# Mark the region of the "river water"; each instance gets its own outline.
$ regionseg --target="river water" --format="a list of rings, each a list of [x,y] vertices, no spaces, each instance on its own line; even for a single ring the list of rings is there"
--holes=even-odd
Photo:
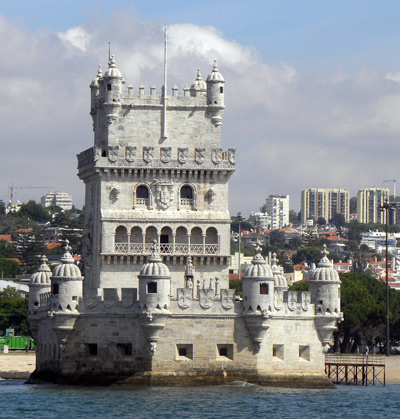
[[[105,387],[75,387],[48,385],[24,385],[22,381],[0,381],[0,418],[34,418],[38,419],[101,418],[155,418],[159,419],[198,418],[333,418],[400,418],[400,384],[392,384],[385,387],[339,386],[332,390],[315,390],[281,389],[262,387],[241,382],[211,387],[163,387],[159,388]]]

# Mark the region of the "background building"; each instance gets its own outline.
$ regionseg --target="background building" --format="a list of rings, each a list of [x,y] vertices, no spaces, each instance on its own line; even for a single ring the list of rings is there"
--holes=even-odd
[[[289,224],[289,195],[270,195],[266,200],[266,209],[271,218],[271,229],[279,229]]]
[[[69,193],[61,192],[50,192],[45,195],[46,196],[41,197],[41,205],[45,207],[54,206],[58,206],[64,209],[64,210],[68,210],[72,209],[72,198],[70,194]]]
[[[347,189],[337,188],[327,188],[323,189],[319,188],[309,188],[301,191],[301,213],[302,223],[305,224],[308,219],[312,219],[316,222],[322,216],[327,222],[337,214],[342,214],[347,222],[349,221],[349,192]]]
[[[248,221],[253,224],[257,231],[264,231],[271,228],[271,217],[268,213],[264,212],[253,212],[248,216]]]
[[[364,188],[359,190],[357,194],[357,218],[358,222],[363,223],[386,223],[386,211],[379,211],[379,207],[384,203],[386,199],[389,199],[389,188],[380,188],[372,187],[370,188]]]

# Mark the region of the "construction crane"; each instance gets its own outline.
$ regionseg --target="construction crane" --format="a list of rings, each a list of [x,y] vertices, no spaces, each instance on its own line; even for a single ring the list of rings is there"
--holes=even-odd
[[[400,181],[400,179],[388,179],[383,181],[384,183],[388,182],[392,182],[393,184],[393,197],[395,203],[396,200],[396,183]]]
[[[54,189],[54,187],[50,186],[14,186],[14,184],[8,186],[9,190],[10,202],[13,203],[14,197],[14,190],[17,189]]]

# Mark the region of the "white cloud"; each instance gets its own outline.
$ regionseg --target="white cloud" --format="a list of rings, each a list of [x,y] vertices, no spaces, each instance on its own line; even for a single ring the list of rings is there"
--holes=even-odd
[[[230,198],[232,213],[240,210],[245,214],[260,207],[270,193],[287,193],[291,195],[291,207],[299,209],[300,190],[310,186],[332,186],[349,187],[353,195],[361,187],[380,184],[384,178],[399,178],[397,158],[400,151],[398,110],[400,106],[399,73],[383,74],[373,69],[361,69],[353,73],[335,69],[326,74],[312,75],[303,73],[288,62],[274,68],[263,61],[253,48],[226,40],[215,28],[176,23],[168,28],[169,42],[168,52],[169,86],[177,83],[180,89],[192,83],[200,66],[205,79],[215,58],[226,81],[226,103],[222,131],[223,148],[237,147],[237,171],[231,179]],[[57,34],[44,30],[32,34],[23,28],[12,25],[0,16],[0,53],[3,58],[0,76],[0,135],[2,146],[1,198],[6,199],[7,186],[11,183],[45,185],[51,180],[52,186],[71,193],[79,207],[83,202],[83,185],[76,177],[76,154],[93,145],[92,121],[88,113],[90,96],[88,85],[96,73],[98,64],[107,65],[109,35],[113,34],[111,47],[119,68],[127,81],[137,89],[140,83],[161,87],[163,66],[163,27],[157,23],[136,21],[127,14],[116,16],[105,22],[95,22]],[[40,198],[40,191],[18,190],[19,199]]]

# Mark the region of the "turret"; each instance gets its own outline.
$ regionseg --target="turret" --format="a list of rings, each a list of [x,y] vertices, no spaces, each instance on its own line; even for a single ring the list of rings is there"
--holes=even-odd
[[[337,313],[339,316],[340,310],[340,286],[341,282],[337,271],[333,269],[331,262],[328,260],[327,255],[329,253],[326,249],[326,245],[324,245],[323,256],[319,262],[317,268],[312,272],[309,283],[309,287],[311,294],[311,301],[315,306],[316,314],[328,314]]]
[[[274,288],[275,292],[283,292],[288,290],[288,287],[287,280],[283,274],[282,272],[282,268],[278,265],[278,261],[276,253],[273,253],[272,264],[271,269],[273,274],[274,280]]]
[[[90,85],[91,93],[91,109],[90,113],[92,116],[93,119],[96,112],[96,104],[99,94],[99,81],[102,77],[102,70],[100,65],[99,64],[96,77],[93,79]]]
[[[82,297],[82,284],[83,278],[80,269],[75,265],[73,257],[70,252],[71,248],[68,244],[68,240],[66,240],[65,252],[61,259],[61,263],[57,265],[53,271],[51,278],[51,311],[70,312],[77,312],[77,307],[79,299]]]
[[[207,93],[207,86],[206,82],[202,79],[200,69],[198,69],[196,79],[192,84],[190,88],[190,95],[194,97],[201,96],[205,96]]]
[[[29,316],[36,315],[40,305],[40,295],[45,293],[50,292],[51,286],[50,278],[51,276],[51,271],[47,264],[47,259],[44,255],[41,258],[41,264],[37,272],[32,275],[29,286],[29,299],[28,312]]]
[[[224,101],[224,85],[225,81],[221,73],[219,72],[216,61],[214,61],[214,65],[212,71],[208,76],[206,81],[207,85],[207,101],[209,109],[209,114],[211,115],[211,119],[214,125],[217,126],[221,125],[222,119],[223,109],[225,108]]]
[[[170,301],[171,276],[168,267],[164,264],[156,249],[156,244],[154,244],[154,248],[152,254],[147,258],[147,262],[142,267],[138,276],[139,280],[139,302],[141,307],[152,311],[156,309],[164,309],[168,310]]]
[[[248,267],[243,279],[243,298],[244,310],[245,312],[264,311],[272,311],[274,290],[274,276],[270,267],[260,253],[261,247],[256,247],[256,254],[253,259],[250,266]]]
[[[120,102],[120,98],[122,93],[122,88],[124,81],[122,76],[120,72],[116,66],[114,55],[112,55],[109,64],[108,68],[100,82],[100,94],[104,99],[104,104],[109,105],[114,107],[121,106]]]

